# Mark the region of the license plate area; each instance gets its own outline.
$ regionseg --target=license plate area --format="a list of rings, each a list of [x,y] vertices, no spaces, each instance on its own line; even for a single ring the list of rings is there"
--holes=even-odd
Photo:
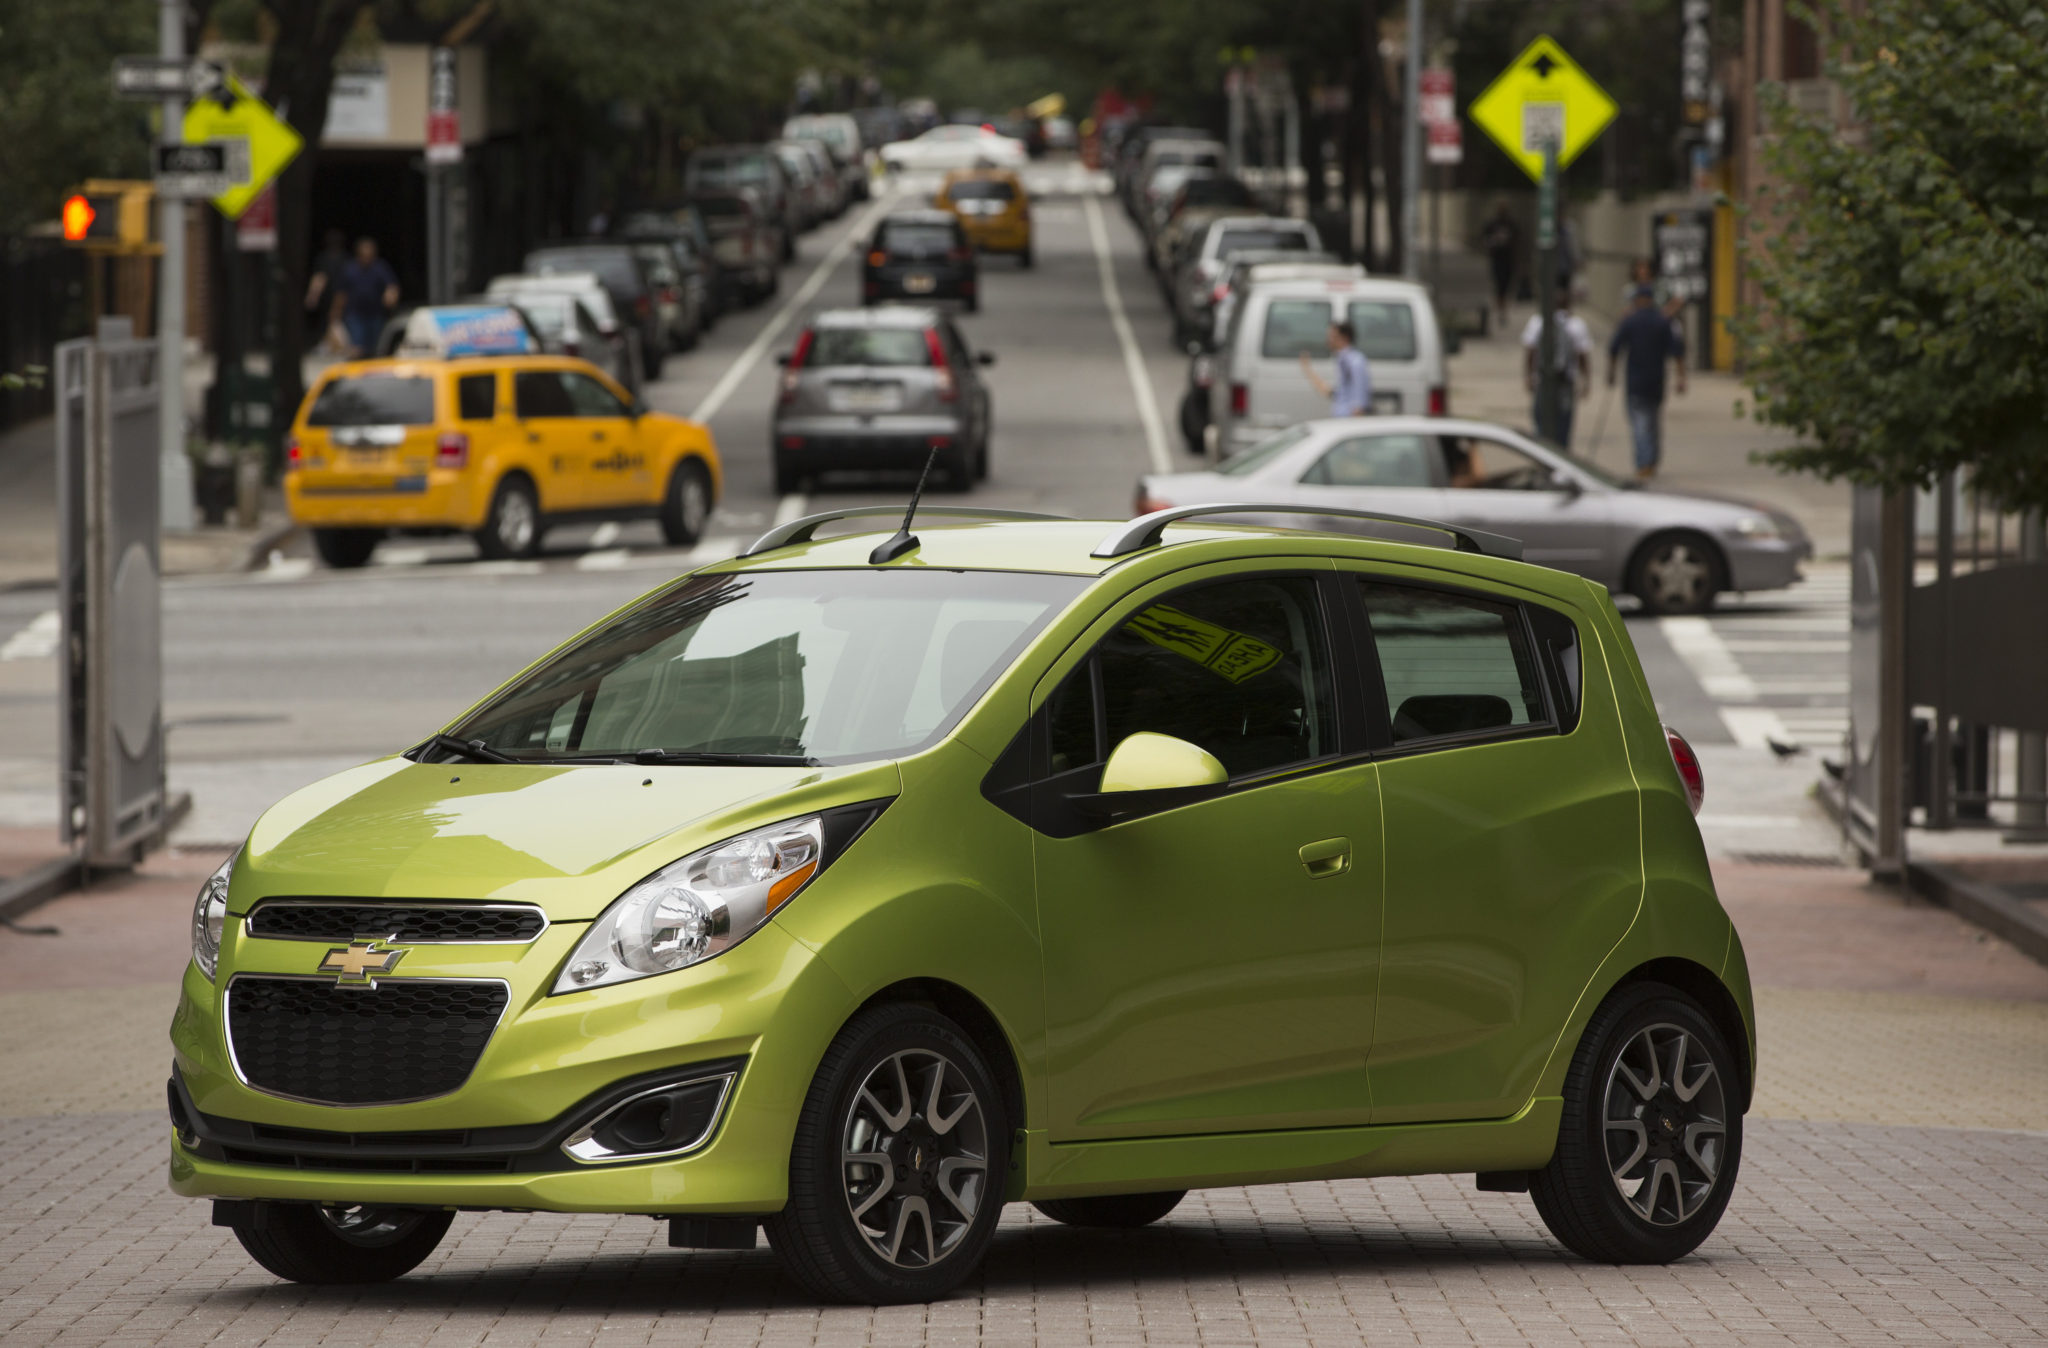
[[[831,385],[830,402],[833,411],[872,414],[898,411],[902,405],[902,390],[899,384],[880,382],[844,382]]]
[[[1388,415],[1399,414],[1402,409],[1401,395],[1397,392],[1375,392],[1372,398],[1372,411],[1377,414]]]
[[[906,274],[903,284],[906,292],[912,294],[929,294],[935,287],[935,278],[932,274],[923,272],[913,272]]]

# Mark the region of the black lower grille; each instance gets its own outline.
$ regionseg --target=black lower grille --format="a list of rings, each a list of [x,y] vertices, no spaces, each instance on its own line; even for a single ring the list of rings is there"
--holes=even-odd
[[[437,905],[311,901],[263,901],[251,912],[247,924],[249,935],[262,938],[349,941],[368,934],[403,943],[524,942],[538,936],[547,923],[536,908],[468,904]]]
[[[421,1099],[452,1092],[467,1079],[506,1006],[507,994],[503,984],[387,978],[372,988],[339,987],[322,981],[244,976],[230,982],[226,1002],[228,1036],[241,1074],[251,1087],[273,1093],[322,1103],[366,1105]]]

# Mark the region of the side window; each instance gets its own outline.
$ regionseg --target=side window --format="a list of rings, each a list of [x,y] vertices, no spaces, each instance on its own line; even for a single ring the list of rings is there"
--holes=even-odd
[[[1416,360],[1418,354],[1415,311],[1406,301],[1383,302],[1358,300],[1348,304],[1348,317],[1354,328],[1358,348],[1371,360],[1403,362]]]
[[[596,380],[585,374],[574,372],[565,372],[559,377],[564,385],[575,416],[589,418],[623,418],[629,415],[628,409],[620,399]]]
[[[497,393],[497,376],[493,373],[462,375],[457,382],[458,417],[463,420],[491,420],[496,416]]]
[[[1443,737],[1518,730],[1548,720],[1537,664],[1517,605],[1362,579],[1360,586],[1385,687],[1386,705],[1396,746]]]
[[[1304,352],[1317,360],[1328,356],[1328,332],[1331,321],[1331,310],[1327,301],[1275,299],[1267,307],[1261,345],[1262,358],[1295,360]]]
[[[1561,732],[1568,734],[1576,728],[1580,715],[1582,696],[1582,662],[1581,643],[1576,625],[1566,614],[1542,606],[1532,605],[1529,610],[1532,626],[1552,677],[1553,700]]]
[[[516,372],[514,376],[515,415],[521,419],[573,417],[576,413],[560,374],[552,370]]]
[[[1527,491],[1552,489],[1552,473],[1548,466],[1513,446],[1498,441],[1465,436],[1444,436],[1441,441],[1447,480],[1452,487]]]
[[[1234,778],[1335,753],[1337,744],[1328,644],[1315,580],[1286,576],[1233,580],[1178,591],[1137,611],[1100,644],[1091,659],[1059,691],[1049,709],[1053,768],[1058,772],[1100,761],[1127,736],[1142,731],[1171,735],[1197,745],[1215,756]],[[1092,680],[1101,699],[1090,696]]]
[[[1306,484],[1345,487],[1384,487],[1427,488],[1433,485],[1429,461],[1430,444],[1424,437],[1415,435],[1356,436],[1337,442],[1309,467],[1300,480]]]

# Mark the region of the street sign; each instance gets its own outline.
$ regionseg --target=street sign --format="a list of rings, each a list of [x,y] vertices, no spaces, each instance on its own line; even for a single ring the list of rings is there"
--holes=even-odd
[[[188,146],[224,142],[231,185],[227,191],[212,196],[213,205],[231,219],[239,217],[259,192],[298,154],[303,142],[298,133],[236,79],[229,75],[221,99],[202,99],[188,108],[183,125],[183,139]]]
[[[459,163],[463,156],[457,97],[456,50],[450,47],[434,47],[432,51],[425,142],[425,159],[429,165],[448,165]]]
[[[1684,0],[1681,9],[1680,95],[1682,120],[1688,127],[1699,128],[1707,123],[1711,111],[1712,47],[1710,28],[1712,17],[1712,0]]]
[[[221,141],[194,145],[160,145],[155,147],[154,184],[160,196],[184,198],[212,198],[228,192],[234,185],[230,172],[228,146]]]
[[[1426,162],[1438,165],[1455,165],[1463,162],[1461,123],[1454,120],[1448,122],[1430,123],[1425,126],[1426,144]]]
[[[277,246],[276,202],[275,183],[267,186],[254,197],[235,222],[236,246],[240,252],[262,252],[275,251]]]
[[[1425,160],[1429,164],[1454,165],[1462,162],[1462,128],[1456,113],[1454,74],[1449,68],[1431,67],[1421,71],[1419,82],[1419,112],[1426,143]]]
[[[1468,114],[1533,180],[1541,181],[1545,144],[1555,145],[1557,165],[1566,166],[1604,130],[1618,111],[1615,102],[1550,37],[1541,35],[1526,48],[1469,107]]]
[[[113,82],[117,97],[157,102],[170,97],[200,98],[221,88],[226,77],[223,68],[214,63],[196,59],[149,56],[117,56],[113,69]]]

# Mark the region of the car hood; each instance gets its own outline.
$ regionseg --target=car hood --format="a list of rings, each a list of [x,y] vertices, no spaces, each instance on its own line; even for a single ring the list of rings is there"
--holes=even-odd
[[[837,804],[895,796],[901,781],[893,761],[837,767],[649,767],[624,765],[422,764],[391,757],[334,775],[286,797],[259,819],[235,872],[232,910],[242,914],[257,899],[271,896],[484,899],[538,903],[558,921],[594,917],[630,884],[682,855],[755,827]]]
[[[1770,504],[1736,494],[1698,488],[1660,484],[1629,493],[1642,498],[1675,498],[1687,501],[1717,503],[1739,511],[1759,513],[1771,518],[1785,537],[1806,538],[1805,529],[1794,516]]]

